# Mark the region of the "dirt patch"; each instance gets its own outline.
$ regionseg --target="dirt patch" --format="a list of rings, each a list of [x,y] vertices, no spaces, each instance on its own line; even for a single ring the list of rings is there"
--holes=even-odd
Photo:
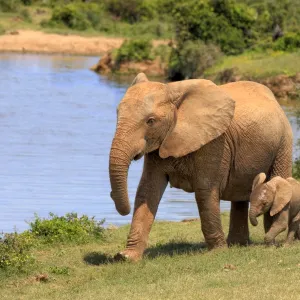
[[[75,35],[67,35],[49,34],[37,31],[23,30],[17,30],[18,34],[13,34],[10,32],[4,35],[0,36],[0,52],[8,52],[53,53],[85,55],[97,55],[102,54],[112,49],[120,47],[124,39],[122,38],[94,37],[83,37]]]
[[[101,55],[113,49],[120,47],[124,40],[124,38],[103,37],[86,37],[75,35],[68,35],[50,34],[42,32],[29,30],[18,30],[15,35],[9,32],[7,34],[0,36],[0,52],[45,53],[49,54],[53,53],[83,55]],[[154,45],[164,44],[168,41],[158,40],[153,42]]]

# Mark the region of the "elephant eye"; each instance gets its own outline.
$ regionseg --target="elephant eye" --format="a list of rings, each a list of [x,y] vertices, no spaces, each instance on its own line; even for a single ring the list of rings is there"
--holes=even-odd
[[[146,124],[147,122],[147,125],[151,126],[155,123],[155,119],[152,117],[151,117],[147,120]]]

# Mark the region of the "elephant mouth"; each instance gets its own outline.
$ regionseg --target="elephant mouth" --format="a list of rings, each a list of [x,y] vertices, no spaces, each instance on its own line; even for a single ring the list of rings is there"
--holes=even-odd
[[[145,152],[141,152],[139,153],[136,155],[135,155],[133,159],[136,161],[143,157],[144,153]]]

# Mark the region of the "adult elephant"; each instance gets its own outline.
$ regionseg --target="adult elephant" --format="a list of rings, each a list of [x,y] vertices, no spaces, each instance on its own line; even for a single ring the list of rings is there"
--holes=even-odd
[[[203,233],[209,248],[220,247],[226,244],[220,220],[220,199],[231,201],[230,225],[227,243],[247,244],[249,240],[248,221],[248,203],[254,177],[261,172],[266,173],[268,178],[279,175],[285,178],[291,176],[292,160],[292,133],[290,125],[283,111],[270,90],[261,84],[245,81],[231,83],[219,86],[208,80],[187,80],[165,84],[148,80],[145,74],[139,73],[119,105],[117,111],[117,126],[110,153],[109,171],[112,191],[111,196],[119,213],[124,216],[130,213],[130,207],[127,189],[127,178],[130,162],[145,156],[143,172],[136,195],[133,218],[126,248],[123,252],[118,253],[117,257],[137,260],[141,258],[147,244],[148,236],[160,201],[168,182],[174,187],[190,192],[195,192]],[[269,218],[265,215],[265,231],[269,230],[271,224]]]

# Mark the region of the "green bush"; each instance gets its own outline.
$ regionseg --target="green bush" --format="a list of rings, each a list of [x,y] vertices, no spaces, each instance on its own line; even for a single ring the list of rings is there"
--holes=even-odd
[[[42,241],[47,243],[60,242],[64,243],[71,242],[84,243],[94,239],[99,239],[103,237],[104,231],[103,227],[101,226],[104,222],[104,220],[97,222],[94,218],[90,218],[84,214],[80,217],[75,213],[69,213],[64,216],[60,217],[52,213],[49,214],[50,218],[48,219],[42,219],[36,215],[34,221],[30,223],[30,231],[34,236]]]
[[[279,38],[274,44],[273,49],[275,50],[288,51],[292,51],[298,49],[296,48],[300,48],[300,32],[295,33],[289,32],[290,33],[286,33],[284,36]]]
[[[18,0],[0,0],[0,11],[5,12],[16,12],[18,10],[20,3],[20,1]]]
[[[20,11],[20,15],[23,19],[24,20],[28,22],[32,22],[32,19],[30,14],[28,10],[28,9],[25,8]]]
[[[135,39],[131,40],[125,40],[119,49],[117,50],[116,55],[116,65],[118,65],[123,62],[134,61],[152,60],[153,58],[151,54],[152,52],[152,44],[150,40],[144,39]]]
[[[175,6],[173,11],[176,27],[176,38],[179,44],[181,44],[188,40],[201,40],[207,43],[213,43],[219,46],[224,53],[232,55],[233,54],[240,54],[250,44],[251,38],[251,27],[254,23],[255,18],[252,10],[247,10],[245,6],[237,4],[233,1],[220,0],[220,1],[189,0],[185,2],[179,2]]]
[[[97,27],[103,14],[103,5],[95,3],[70,3],[70,4],[59,6],[57,5],[53,10],[51,19],[47,22],[45,20],[41,22],[41,26],[46,27],[55,27],[61,25],[65,26],[71,29],[78,30],[85,30],[92,27],[95,28]]]
[[[81,30],[85,30],[91,27],[91,23],[88,21],[87,17],[84,12],[80,9],[80,6],[73,4],[68,4],[70,5],[60,6],[56,7],[53,11],[52,16],[48,25],[50,26],[54,26],[57,24],[62,24],[72,29]]]
[[[25,232],[21,234],[16,233],[6,234],[2,235],[4,236],[0,239],[0,269],[4,269],[6,271],[14,271],[12,270],[24,271],[29,265],[33,264],[34,260],[30,252],[30,250],[33,245],[34,240],[31,234],[27,232]]]
[[[127,1],[121,0],[106,0],[106,6],[109,12],[117,17],[130,23],[133,23],[141,21],[149,20],[156,15],[156,11],[155,6],[151,0],[125,0]]]
[[[207,45],[200,41],[187,41],[184,45],[179,48],[178,49],[174,48],[171,54],[170,59],[168,70],[168,75],[169,79],[174,80],[178,80],[196,78],[200,77],[204,72],[205,70],[215,64],[217,60],[221,55],[219,48],[212,44]]]
[[[4,34],[5,32],[5,30],[1,24],[0,25],[0,35]]]

